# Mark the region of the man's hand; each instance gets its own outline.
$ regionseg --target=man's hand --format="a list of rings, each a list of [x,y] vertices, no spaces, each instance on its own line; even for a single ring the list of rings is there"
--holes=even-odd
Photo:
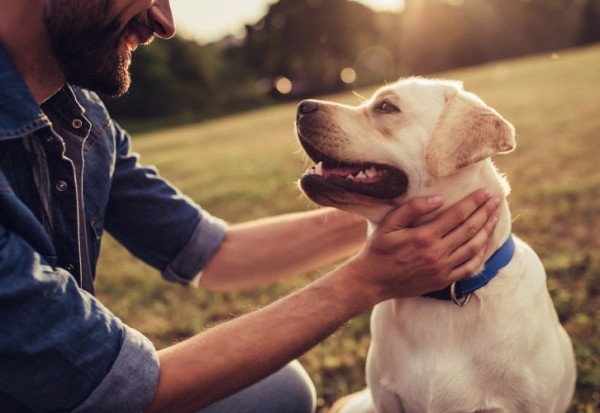
[[[495,227],[497,218],[494,214],[500,202],[498,198],[492,198],[487,190],[478,190],[443,212],[434,219],[420,226],[413,226],[414,222],[441,207],[444,201],[439,197],[421,198],[415,199],[390,213],[372,235],[361,253],[349,263],[353,268],[352,273],[362,280],[374,293],[377,300],[398,297],[417,296],[432,291],[444,288],[456,281],[472,274],[483,264],[487,242]]]

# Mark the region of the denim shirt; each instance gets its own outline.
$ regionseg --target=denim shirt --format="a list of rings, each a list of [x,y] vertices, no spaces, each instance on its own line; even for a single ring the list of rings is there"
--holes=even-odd
[[[130,138],[109,116],[99,98],[91,92],[67,85],[41,106],[37,104],[4,50],[0,49],[0,412],[142,412],[153,396],[158,382],[159,366],[155,348],[141,333],[125,325],[93,296],[93,283],[102,235],[105,229],[137,257],[160,271],[165,279],[186,284],[195,278],[219,247],[226,230],[225,223],[205,212],[158,175],[156,169],[139,166],[137,155],[132,152]]]

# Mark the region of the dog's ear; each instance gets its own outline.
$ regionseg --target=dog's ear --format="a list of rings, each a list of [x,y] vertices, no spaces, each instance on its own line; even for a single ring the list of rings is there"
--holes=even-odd
[[[445,109],[438,120],[428,144],[425,156],[427,167],[433,175],[440,177],[450,175],[462,168],[497,154],[509,152],[515,148],[515,134],[514,127],[499,114],[475,96],[455,89],[448,95]]]

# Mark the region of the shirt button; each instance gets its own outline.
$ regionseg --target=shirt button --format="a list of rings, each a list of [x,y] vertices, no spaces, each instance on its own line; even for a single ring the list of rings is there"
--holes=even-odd
[[[68,184],[64,181],[58,181],[55,186],[55,187],[59,192],[63,192],[67,190],[68,186]]]
[[[81,128],[83,124],[82,120],[78,119],[73,119],[72,122],[72,127],[76,129],[77,129]]]

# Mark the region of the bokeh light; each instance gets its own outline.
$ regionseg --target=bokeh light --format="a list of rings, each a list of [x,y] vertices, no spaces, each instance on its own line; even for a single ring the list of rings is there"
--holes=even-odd
[[[293,85],[291,80],[286,77],[280,76],[275,79],[274,84],[275,88],[279,93],[284,94],[288,94],[292,91]]]
[[[340,73],[340,77],[342,81],[343,82],[347,84],[354,83],[356,80],[357,76],[356,72],[353,68],[349,67],[345,67]]]

